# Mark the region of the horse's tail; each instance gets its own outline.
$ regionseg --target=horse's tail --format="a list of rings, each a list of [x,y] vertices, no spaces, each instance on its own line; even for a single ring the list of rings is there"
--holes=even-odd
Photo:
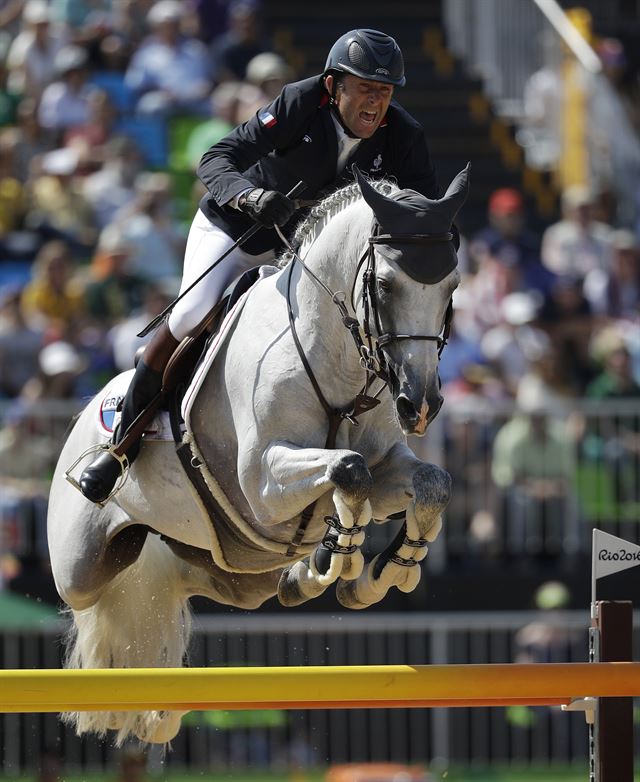
[[[108,586],[94,605],[81,611],[72,611],[73,625],[68,635],[65,668],[181,667],[185,656],[191,631],[191,615],[181,578],[181,562],[156,535],[148,535],[138,560],[119,574]],[[75,712],[62,715],[64,721],[73,725],[78,735],[93,731],[104,737],[109,729],[117,730],[116,745],[120,747],[131,734],[144,742],[167,743],[178,733],[183,712],[167,712],[153,711],[144,713],[128,712]]]

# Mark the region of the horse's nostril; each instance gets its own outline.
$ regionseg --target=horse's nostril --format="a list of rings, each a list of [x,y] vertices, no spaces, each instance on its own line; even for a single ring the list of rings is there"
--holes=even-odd
[[[396,407],[398,414],[402,419],[407,420],[418,419],[418,413],[412,402],[405,396],[401,395],[396,399]]]

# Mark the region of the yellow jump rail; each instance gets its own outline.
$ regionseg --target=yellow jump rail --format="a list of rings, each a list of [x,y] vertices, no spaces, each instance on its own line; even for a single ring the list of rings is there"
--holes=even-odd
[[[523,705],[562,705],[583,697],[623,697],[640,696],[640,663],[624,662],[547,664],[326,666],[164,669],[52,670],[0,670],[0,712],[127,711],[237,709],[296,709],[458,707]]]

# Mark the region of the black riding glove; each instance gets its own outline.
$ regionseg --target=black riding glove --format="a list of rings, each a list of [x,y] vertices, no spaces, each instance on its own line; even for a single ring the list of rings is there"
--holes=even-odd
[[[238,206],[240,210],[251,216],[255,221],[266,227],[271,228],[275,226],[281,226],[288,222],[296,210],[296,205],[291,199],[277,191],[273,191],[257,188],[250,191],[239,199]]]

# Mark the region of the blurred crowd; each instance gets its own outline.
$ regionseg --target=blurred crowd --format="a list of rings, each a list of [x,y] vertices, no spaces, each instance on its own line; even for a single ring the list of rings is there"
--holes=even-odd
[[[128,369],[143,341],[135,335],[177,294],[187,228],[202,191],[193,171],[206,149],[275,96],[297,74],[270,46],[256,0],[0,0],[0,400],[11,405],[0,434],[0,472],[5,480],[25,481],[50,475],[62,433],[46,437],[31,414],[41,401],[86,400],[117,372]],[[529,229],[524,194],[515,189],[497,188],[488,201],[486,228],[464,238],[460,254],[463,282],[454,299],[455,315],[451,340],[443,355],[441,372],[448,409],[472,401],[514,401],[527,418],[515,418],[496,438],[491,479],[504,488],[523,480],[545,498],[562,492],[573,467],[566,445],[568,419],[576,399],[638,399],[640,395],[640,261],[638,237],[600,198],[601,194],[579,186],[562,193],[562,216],[541,235]],[[592,437],[589,446],[615,460],[622,454],[640,452],[637,420],[614,449]],[[555,427],[534,420],[540,410],[554,410],[560,420]],[[572,438],[588,442],[586,426],[573,425]]]
[[[195,178],[195,167],[208,147],[276,96],[295,73],[271,48],[256,0],[0,0],[0,403],[3,412],[0,423],[0,581],[16,579],[15,553],[44,552],[44,499],[74,399],[79,406],[118,372],[132,367],[136,350],[145,343],[135,335],[178,294],[187,230],[203,190]],[[59,418],[39,415],[45,406]]]
[[[0,398],[32,403],[36,400],[87,398],[117,372],[131,367],[136,349],[143,344],[136,332],[174,297],[179,283],[186,232],[200,194],[193,171],[205,149],[275,96],[294,75],[284,60],[270,50],[261,26],[259,5],[247,0],[0,0]]]

